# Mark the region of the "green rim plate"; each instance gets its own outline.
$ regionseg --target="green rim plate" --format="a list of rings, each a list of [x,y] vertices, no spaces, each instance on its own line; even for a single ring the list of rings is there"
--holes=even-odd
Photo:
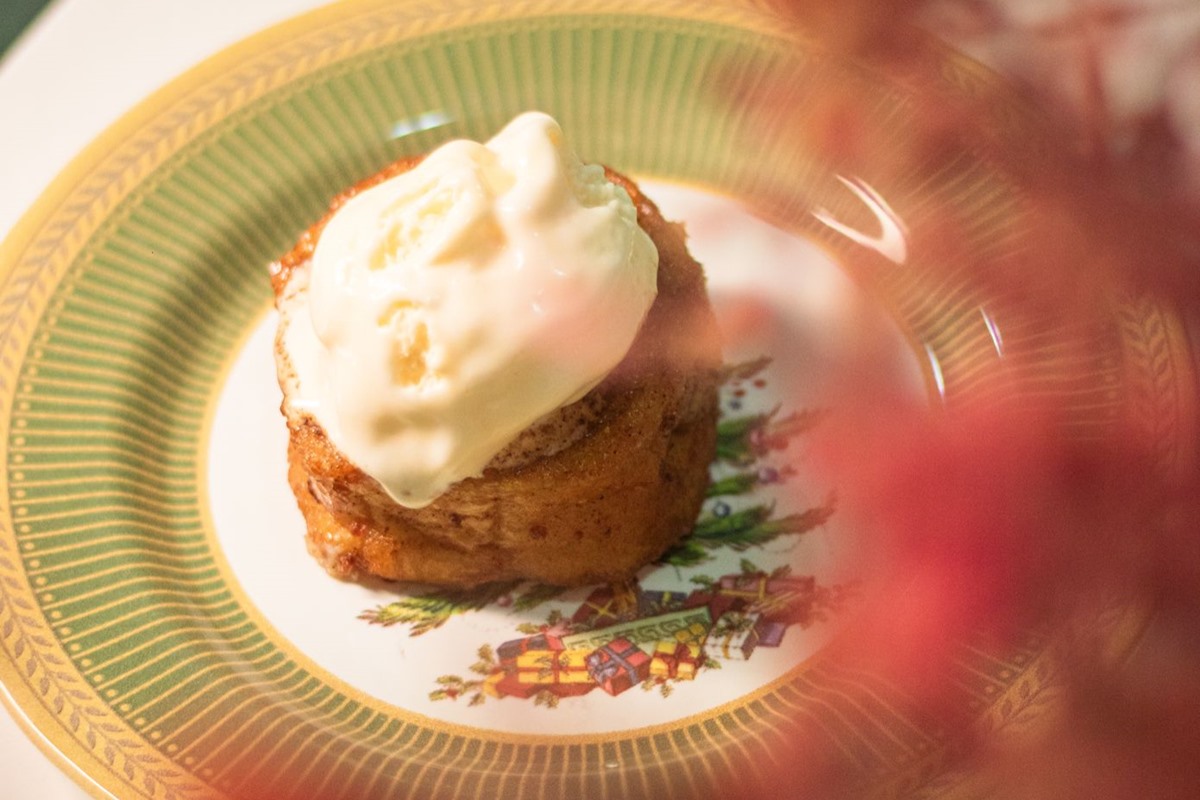
[[[446,3],[359,1],[305,15],[229,49],[154,95],[95,142],[60,177],[0,248],[0,448],[0,675],[20,716],[37,729],[60,763],[98,796],[193,797],[234,792],[237,783],[215,785],[195,766],[217,751],[232,753],[262,725],[306,732],[284,759],[254,767],[269,778],[290,763],[313,763],[350,797],[369,784],[378,796],[696,796],[745,775],[766,776],[779,767],[780,745],[805,727],[820,729],[880,795],[899,795],[937,773],[947,744],[886,701],[867,709],[844,706],[837,670],[816,662],[725,707],[672,724],[607,736],[569,738],[489,734],[406,714],[339,682],[306,659],[250,605],[218,552],[206,503],[206,441],[223,378],[270,300],[263,265],[279,255],[337,191],[396,157],[428,150],[451,136],[485,137],[521,110],[538,107],[559,117],[581,154],[631,173],[708,186],[768,207],[851,264],[927,360],[930,391],[948,403],[1002,374],[982,289],[910,252],[903,270],[886,270],[852,241],[795,209],[818,208],[869,231],[872,218],[849,186],[812,156],[763,144],[755,121],[712,89],[714,74],[745,86],[782,78],[800,87],[835,72],[897,124],[914,112],[903,89],[826,56],[787,29],[765,3],[610,0]],[[1192,399],[1184,340],[1172,315],[1147,300],[1122,299],[1114,304],[1114,324],[1084,364],[1061,364],[1043,353],[1043,388],[1064,394],[1081,430],[1102,430],[1130,408],[1159,438],[1164,465],[1182,458]],[[913,227],[935,203],[962,209],[977,248],[1016,249],[1027,219],[1019,190],[983,160],[962,153],[952,162],[917,165],[912,174],[863,178]],[[1048,657],[1037,636],[1003,658],[970,657],[962,668],[963,700],[986,725],[1005,725],[1043,701]],[[966,59],[940,54],[946,92],[992,95],[997,81]],[[165,719],[230,736],[207,738],[181,760]],[[1024,124],[1018,106],[996,105],[1000,126]],[[217,703],[216,685],[238,691],[236,711]],[[144,665],[182,664],[168,679]],[[1038,348],[1014,335],[1009,347]]]

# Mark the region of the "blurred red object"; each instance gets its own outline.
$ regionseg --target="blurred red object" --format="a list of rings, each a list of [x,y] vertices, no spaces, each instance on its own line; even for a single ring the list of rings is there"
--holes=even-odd
[[[856,400],[877,396],[867,371],[850,369],[843,399],[851,423],[825,429],[816,460],[838,485],[843,513],[854,515],[868,536],[865,598],[837,655],[892,681],[961,745],[945,777],[916,794],[1016,798],[1194,798],[1200,779],[1200,490],[1195,452],[1164,469],[1148,432],[1122,417],[1103,436],[1085,437],[1071,431],[1053,397],[962,397],[945,409],[885,409]],[[1187,144],[1149,113],[1131,144],[1108,146],[1116,124],[1099,83],[1073,108],[1052,108],[1035,89],[1025,99],[1044,116],[1048,146],[1036,161],[988,135],[989,98],[947,99],[928,74],[929,35],[911,23],[945,13],[948,4],[903,0],[855,0],[846,3],[794,0],[784,5],[799,27],[825,47],[902,81],[922,114],[905,150],[858,105],[853,89],[832,83],[802,106],[789,102],[789,85],[737,90],[752,112],[770,116],[769,131],[788,130],[793,145],[853,174],[896,174],[940,151],[968,145],[1019,182],[1030,206],[1029,261],[986,265],[993,290],[1037,306],[1040,317],[1083,331],[1111,312],[1106,296],[1145,296],[1177,312],[1194,335],[1200,328],[1200,174],[1189,173]],[[1040,722],[1020,737],[986,737],[950,688],[950,667],[964,639],[999,649],[1033,626],[1055,640],[1061,693]],[[973,258],[950,211],[912,233],[917,246],[947,255],[938,262],[959,265]],[[807,790],[836,797],[846,792],[833,756],[803,741],[796,748]],[[1129,608],[1139,634],[1131,651],[1115,646],[1096,621]],[[1074,7],[1081,26],[1109,25],[1117,3],[1079,2]],[[987,3],[960,4],[959,12],[984,27],[1004,23]],[[1028,364],[1010,363],[1017,386]]]

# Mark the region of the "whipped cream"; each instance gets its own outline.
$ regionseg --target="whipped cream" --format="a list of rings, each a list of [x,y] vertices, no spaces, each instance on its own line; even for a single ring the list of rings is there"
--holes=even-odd
[[[403,505],[419,509],[457,482],[481,473],[490,460],[536,420],[580,398],[600,382],[626,355],[656,295],[658,252],[637,223],[635,207],[625,190],[607,180],[600,165],[585,165],[566,147],[561,127],[548,115],[530,112],[517,117],[489,142],[451,141],[428,155],[417,167],[354,196],[337,211],[320,234],[311,263],[309,283],[283,339],[297,382],[292,404],[316,417],[338,449]]]

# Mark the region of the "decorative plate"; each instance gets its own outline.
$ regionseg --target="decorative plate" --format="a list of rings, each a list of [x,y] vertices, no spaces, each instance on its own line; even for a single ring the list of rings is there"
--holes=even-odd
[[[1020,328],[1019,312],[991,306],[983,290],[912,246],[932,204],[960,209],[978,250],[1003,254],[1027,223],[1019,189],[981,157],[933,155],[904,174],[840,173],[765,131],[726,90],[782,80],[799,89],[837,78],[890,120],[899,139],[913,110],[903,87],[823,55],[762,4],[689,1],[374,2],[362,0],[308,14],[226,51],[153,96],[84,152],[19,225],[0,251],[0,449],[0,676],[19,716],[35,727],[60,764],[98,797],[278,796],[297,791],[304,797],[699,797],[784,769],[788,743],[803,733],[828,740],[867,793],[893,797],[925,784],[940,769],[948,744],[936,726],[905,711],[890,687],[833,668],[820,657],[856,587],[847,557],[856,540],[805,454],[805,435],[822,421],[827,368],[869,336],[895,394],[945,404],[1002,371],[1001,335]],[[537,108],[557,116],[580,154],[640,177],[668,215],[686,221],[731,343],[711,492],[692,536],[628,585],[575,589],[512,584],[465,592],[335,582],[304,554],[301,523],[284,481],[284,432],[273,375],[267,263],[284,251],[338,190],[400,156],[425,151],[452,137],[486,138],[520,111]],[[1081,426],[1108,426],[1131,401],[1160,437],[1164,462],[1178,457],[1188,402],[1181,340],[1171,316],[1151,303],[1128,301],[1085,365],[1046,363],[1047,376],[1087,373],[1088,381],[1050,381]],[[1033,634],[1004,658],[963,660],[962,703],[986,725],[1007,725],[1041,702],[1046,662],[1045,645]],[[1025,120],[988,74],[963,58],[938,55],[946,93],[994,96],[995,130],[1017,132]],[[1003,345],[1040,358],[1037,341],[1014,336]],[[745,208],[771,209],[769,225]]]

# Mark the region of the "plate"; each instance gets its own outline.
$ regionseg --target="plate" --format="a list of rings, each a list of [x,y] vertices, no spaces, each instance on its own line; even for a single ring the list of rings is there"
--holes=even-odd
[[[785,82],[803,95],[835,80],[886,119],[898,143],[916,109],[905,85],[833,58],[789,30],[767,5],[748,2],[385,3],[362,0],[300,17],[225,52],[154,95],[84,153],[25,218],[0,250],[0,420],[5,471],[0,479],[0,675],[15,707],[67,770],[96,792],[145,797],[272,796],[303,786],[305,796],[693,797],[789,774],[789,742],[819,739],[867,794],[900,796],[937,776],[950,744],[936,725],[908,710],[896,689],[824,659],[856,577],[843,569],[857,541],[805,456],[805,432],[820,421],[821,377],[869,334],[895,396],[951,406],[979,389],[1056,392],[1079,431],[1102,431],[1132,413],[1157,436],[1164,465],[1182,457],[1191,382],[1178,322],[1145,298],[1114,298],[1112,322],[1083,358],[1030,331],[1026,313],[916,245],[934,206],[958,209],[975,252],[1017,256],[1031,216],[1019,186],[979,152],[934,153],[897,174],[868,163],[832,168],[735,100],[735,89]],[[465,594],[333,582],[308,561],[282,476],[283,434],[269,362],[269,295],[264,265],[285,250],[339,189],[399,156],[425,151],[454,136],[484,138],[530,107],[554,113],[580,153],[645,179],[668,212],[688,222],[732,343],[723,401],[722,453],[695,537],[629,586],[561,591],[518,585]],[[1048,698],[1047,646],[1033,632],[1005,654],[965,654],[955,680],[981,726],[1018,727]],[[1025,142],[1030,120],[990,75],[971,62],[937,50],[936,67],[946,96],[988,98],[993,134]],[[647,661],[627,687],[599,679],[557,652],[593,652],[619,638],[632,639]],[[1005,354],[1037,361],[1038,386],[1006,384]],[[704,630],[691,680],[680,674],[693,624]],[[674,639],[685,650],[654,660],[658,642]]]

